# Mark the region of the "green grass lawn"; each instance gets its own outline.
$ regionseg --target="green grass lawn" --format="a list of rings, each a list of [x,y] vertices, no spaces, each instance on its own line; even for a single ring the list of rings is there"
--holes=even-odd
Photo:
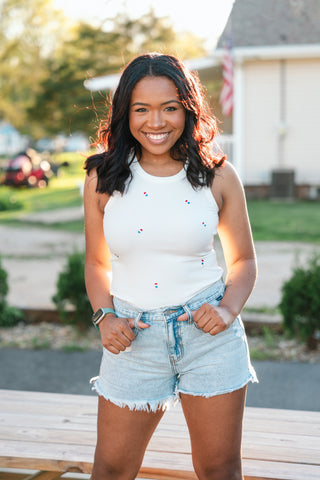
[[[253,232],[254,240],[273,241],[297,241],[315,243],[320,242],[320,203],[308,201],[285,202],[264,200],[250,200],[248,203],[248,210]]]
[[[248,200],[248,208],[254,239],[255,241],[297,241],[315,243],[320,242],[320,203],[308,201],[285,202],[264,200]],[[18,224],[22,227],[26,224],[21,217],[24,213],[30,213],[82,205],[82,199],[79,186],[84,182],[85,173],[82,167],[85,159],[79,154],[71,153],[63,153],[54,159],[58,162],[69,161],[69,166],[60,170],[58,177],[52,177],[48,187],[44,189],[12,188],[0,186],[0,200],[5,197],[10,198],[12,202],[21,202],[23,208],[19,210],[0,211],[0,224]],[[83,221],[78,220],[72,222],[52,224],[53,228],[79,232],[83,231]]]
[[[52,177],[47,188],[42,189],[21,187],[15,188],[0,186],[0,198],[10,198],[12,205],[20,204],[24,207],[16,210],[10,210],[0,211],[0,223],[5,224],[15,224],[19,223],[22,227],[25,222],[21,218],[24,214],[79,206],[83,203],[80,188],[84,181],[85,173],[82,167],[85,159],[80,155],[72,153],[63,153],[54,159],[58,162],[68,161],[70,166],[61,168],[57,177]],[[64,228],[71,231],[79,231],[83,230],[83,222],[79,221],[51,225],[55,228]]]

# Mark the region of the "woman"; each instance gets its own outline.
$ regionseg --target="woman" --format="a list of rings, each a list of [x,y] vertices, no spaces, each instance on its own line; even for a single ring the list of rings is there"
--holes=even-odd
[[[243,189],[235,171],[224,158],[214,158],[212,144],[217,131],[215,119],[209,114],[198,79],[175,57],[153,53],[137,57],[124,70],[114,97],[108,120],[100,129],[99,140],[106,150],[88,158],[85,166],[87,173],[85,185],[86,281],[88,295],[94,312],[93,320],[100,332],[104,349],[99,378],[92,379],[99,396],[98,421],[98,435],[92,480],[134,479],[138,472],[149,440],[167,405],[176,399],[180,399],[190,433],[194,468],[199,478],[223,480],[241,479],[241,429],[247,382],[257,380],[250,362],[244,329],[239,315],[254,286],[256,274],[256,263]],[[226,285],[222,281],[222,268],[217,265],[212,238],[218,229],[227,266]],[[107,272],[108,246],[111,253],[112,281],[110,290]]]

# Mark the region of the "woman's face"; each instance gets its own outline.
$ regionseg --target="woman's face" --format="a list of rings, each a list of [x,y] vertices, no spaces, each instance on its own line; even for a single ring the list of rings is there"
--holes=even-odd
[[[170,150],[174,145],[182,134],[185,126],[185,110],[179,99],[178,92],[174,82],[165,76],[157,77],[147,76],[140,80],[136,85],[133,90],[131,98],[129,116],[129,125],[131,133],[136,140],[140,143],[142,151],[142,157],[147,158],[162,156],[170,156]]]

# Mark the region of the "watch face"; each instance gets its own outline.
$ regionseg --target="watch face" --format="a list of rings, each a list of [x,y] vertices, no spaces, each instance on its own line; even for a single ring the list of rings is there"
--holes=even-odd
[[[98,311],[94,313],[92,317],[92,320],[95,324],[104,314],[103,310],[101,308],[97,310]]]

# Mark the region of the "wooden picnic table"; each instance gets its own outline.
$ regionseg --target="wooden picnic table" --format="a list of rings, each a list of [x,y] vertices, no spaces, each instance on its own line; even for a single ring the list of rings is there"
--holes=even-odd
[[[91,396],[6,390],[0,390],[0,469],[0,480],[7,480],[14,477],[3,473],[3,469],[35,470],[37,480],[53,480],[60,477],[64,472],[91,473],[96,437],[97,396]],[[245,411],[243,441],[243,467],[246,480],[320,480],[320,413],[316,412],[254,408],[247,407]],[[178,406],[165,413],[150,442],[138,478],[167,479],[197,479],[192,466],[190,442],[186,425],[181,408]]]

